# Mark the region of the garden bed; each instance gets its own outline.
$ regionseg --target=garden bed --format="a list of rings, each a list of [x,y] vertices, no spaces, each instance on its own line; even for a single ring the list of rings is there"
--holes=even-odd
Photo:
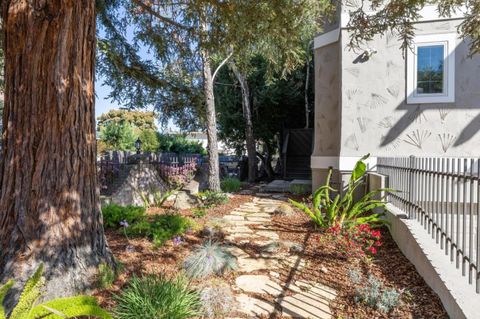
[[[378,253],[368,262],[360,259],[348,260],[338,255],[338,247],[325,236],[315,229],[309,218],[302,212],[295,210],[292,216],[274,216],[271,228],[279,234],[281,242],[294,242],[305,249],[297,254],[306,261],[306,267],[299,271],[280,273],[282,280],[294,282],[300,280],[321,283],[336,290],[338,295],[331,305],[334,318],[448,318],[439,299],[425,283],[413,266],[401,253],[386,228],[381,229],[383,245],[378,249]],[[209,209],[207,215],[201,218],[194,218],[196,226],[182,237],[181,242],[170,240],[157,249],[151,241],[145,238],[126,238],[121,230],[107,230],[106,233],[110,248],[124,270],[111,287],[97,289],[94,294],[102,305],[110,309],[114,306],[113,295],[121,290],[133,275],[164,274],[168,277],[173,277],[179,273],[183,262],[187,256],[191,254],[195,247],[205,241],[205,237],[200,236],[199,230],[210,221],[231,213],[236,207],[252,201],[254,197],[247,195],[233,195],[228,203]],[[386,288],[394,288],[401,292],[401,304],[388,314],[383,313],[355,300],[355,290],[359,285],[353,284],[348,272],[353,269],[357,269],[366,277],[371,274],[377,277]],[[167,202],[166,208],[149,209],[148,214],[164,214],[170,211]],[[223,279],[230,284],[234,283],[235,274],[227,274]],[[193,217],[193,210],[183,210],[178,213],[184,216]],[[250,253],[251,247],[239,244],[238,246]],[[243,317],[239,312],[235,317]],[[287,290],[286,295],[293,293]]]
[[[331,306],[336,318],[449,318],[438,297],[417,272],[415,268],[401,252],[392,238],[386,226],[380,229],[382,236],[382,244],[377,253],[370,261],[348,260],[338,255],[338,247],[329,240],[327,236],[314,229],[314,225],[307,216],[300,212],[292,216],[278,216],[274,218],[274,224],[280,235],[281,239],[295,242],[305,247],[302,255],[307,261],[307,269],[299,273],[294,274],[292,280],[303,279],[320,282],[337,290],[337,297]],[[401,305],[388,314],[383,313],[356,301],[354,292],[358,285],[354,284],[350,278],[349,271],[357,268],[363,274],[371,274],[378,278],[387,288],[394,288],[401,292]]]

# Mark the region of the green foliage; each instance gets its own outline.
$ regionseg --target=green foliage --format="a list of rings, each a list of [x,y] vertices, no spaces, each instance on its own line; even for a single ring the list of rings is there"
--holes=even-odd
[[[187,275],[193,278],[203,278],[212,275],[222,275],[227,271],[237,269],[237,262],[235,257],[223,247],[218,244],[211,241],[207,241],[188,257],[184,262],[183,267],[186,271]]]
[[[208,211],[207,208],[203,207],[196,207],[192,209],[192,214],[193,212],[194,217],[199,218],[201,218],[207,215]]]
[[[202,206],[208,208],[224,204],[228,202],[228,196],[225,194],[220,192],[206,191],[204,192],[200,192],[196,195],[198,199],[202,202]]]
[[[128,110],[114,109],[101,115],[97,118],[98,122],[97,123],[98,128],[100,129],[109,123],[117,123],[126,122],[136,129],[143,131],[147,130],[156,132],[157,128],[155,124],[155,116],[154,112],[148,112]]]
[[[128,224],[132,224],[137,221],[141,220],[145,215],[145,208],[137,206],[122,206],[115,204],[110,204],[103,207],[102,208],[103,219],[105,227],[114,228],[120,227],[120,222],[126,221]]]
[[[379,279],[372,275],[369,276],[366,283],[359,271],[355,270],[349,270],[349,276],[351,281],[358,286],[355,290],[355,301],[363,303],[384,313],[388,313],[399,305],[401,293],[395,289],[391,288],[384,288],[383,283]]]
[[[120,273],[123,272],[124,267],[121,263],[117,262],[116,267],[116,269],[104,263],[100,264],[98,269],[97,280],[98,286],[101,288],[110,288]]]
[[[176,190],[171,190],[164,193],[163,193],[159,191],[153,191],[152,194],[153,203],[151,203],[151,200],[148,194],[143,193],[140,193],[145,208],[156,207],[162,207],[165,202],[175,191]]]
[[[128,235],[140,237],[149,237],[157,247],[162,246],[166,241],[171,239],[176,236],[184,234],[187,230],[193,226],[193,222],[189,219],[177,214],[167,214],[163,215],[156,215],[149,220],[143,220],[135,223],[126,228],[125,230]]]
[[[289,191],[294,194],[298,195],[302,195],[307,194],[311,192],[310,187],[310,185],[294,184],[289,186]]]
[[[100,130],[100,139],[104,144],[106,150],[112,150],[131,151],[135,150],[135,145],[136,137],[134,131],[132,127],[128,122],[123,121],[118,123],[114,122],[107,122]]]
[[[359,199],[355,200],[356,191],[363,183],[363,178],[366,173],[366,165],[364,161],[369,157],[369,154],[359,160],[354,167],[350,180],[346,189],[343,194],[330,186],[333,169],[329,171],[325,185],[316,190],[313,196],[313,210],[307,205],[291,200],[290,201],[293,205],[305,212],[319,227],[326,228],[338,226],[342,227],[350,228],[357,225],[366,224],[379,224],[384,222],[381,218],[382,214],[369,214],[373,209],[385,207],[386,203],[383,199],[374,199],[379,193],[391,191],[390,189],[380,189],[369,192]]]
[[[180,276],[175,279],[170,280],[162,276],[155,276],[151,275],[141,278],[133,277],[125,289],[118,295],[114,296],[114,299],[117,303],[114,312],[116,319],[136,319],[140,318],[147,319],[183,319],[195,317],[199,314],[199,297],[197,293],[189,287],[188,281],[184,277]]]
[[[240,190],[242,185],[241,181],[240,180],[236,178],[229,177],[224,179],[221,182],[221,187],[222,191],[230,193],[236,192]]]
[[[468,13],[460,24],[458,29],[462,37],[470,39],[470,48],[472,54],[480,53],[480,1],[474,1],[439,0],[429,1],[424,0],[410,1],[404,1],[390,0],[388,1],[373,1],[360,5],[351,7],[351,17],[347,25],[349,31],[350,41],[349,46],[354,49],[362,48],[377,35],[383,35],[390,33],[397,35],[401,43],[401,49],[407,49],[410,47],[416,31],[415,23],[418,22],[421,16],[421,10],[430,5],[436,5],[440,16],[445,17],[449,17],[456,12],[463,12],[465,6]]]
[[[150,152],[154,153],[158,151],[159,149],[160,144],[159,135],[157,132],[152,130],[147,129],[145,130],[141,130],[139,134],[138,133],[138,137],[141,141],[142,142],[141,151],[146,152]]]
[[[200,142],[195,141],[191,140],[187,140],[186,136],[182,134],[159,134],[159,147],[160,151],[169,153],[188,154],[197,154],[206,155],[207,153]]]
[[[79,296],[63,298],[58,298],[41,304],[37,304],[38,299],[42,296],[42,290],[45,284],[45,279],[43,276],[43,265],[41,265],[32,276],[27,281],[21,294],[18,302],[8,319],[34,319],[39,318],[52,319],[73,318],[86,316],[90,316],[107,319],[112,319],[111,315],[100,307],[94,297],[86,296]],[[6,319],[5,311],[2,306],[4,298],[9,289],[13,286],[14,282],[11,280],[4,285],[0,287],[0,319]]]

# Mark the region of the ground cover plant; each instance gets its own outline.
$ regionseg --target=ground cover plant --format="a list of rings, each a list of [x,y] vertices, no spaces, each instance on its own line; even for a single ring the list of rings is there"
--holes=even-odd
[[[123,206],[115,204],[110,204],[102,207],[102,211],[104,224],[105,227],[114,228],[118,228],[122,226],[121,223],[126,221],[128,224],[132,224],[143,219],[145,216],[145,207],[133,206],[131,205],[127,206]]]
[[[86,316],[91,316],[96,318],[111,319],[111,315],[99,306],[95,298],[88,296],[77,296],[53,299],[44,303],[37,303],[42,296],[46,280],[43,276],[43,265],[41,265],[27,281],[23,289],[18,302],[8,317],[6,316],[6,312],[2,305],[5,297],[14,284],[13,280],[8,281],[5,285],[0,286],[0,319],[30,319],[43,318],[48,319],[71,318]]]
[[[235,304],[235,300],[231,289],[228,284],[222,281],[218,280],[212,280],[211,282],[205,285],[199,289],[200,295],[201,307],[203,315],[209,318],[223,318],[234,310]]]
[[[203,207],[210,208],[211,208],[218,205],[224,204],[228,202],[228,196],[225,194],[221,192],[204,191],[197,194],[197,198],[201,201]]]
[[[169,213],[162,215],[155,215],[153,216],[134,223],[125,227],[125,232],[127,236],[142,237],[146,237],[153,241],[154,245],[157,247],[162,246],[166,241],[183,234],[190,228],[193,226],[192,220],[178,214]]]
[[[162,275],[149,275],[142,277],[132,277],[127,286],[117,295],[113,299],[118,303],[114,309],[115,317],[119,319],[136,319],[140,318],[147,319],[184,319],[197,316],[200,312],[200,301],[198,293],[191,287],[187,279],[181,275],[173,279],[169,279]]]

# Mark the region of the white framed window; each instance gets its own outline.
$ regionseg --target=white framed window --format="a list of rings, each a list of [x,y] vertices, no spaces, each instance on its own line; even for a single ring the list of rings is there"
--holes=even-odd
[[[413,50],[408,50],[407,59],[407,104],[438,103],[451,103],[455,102],[455,50],[457,38],[457,33],[442,34],[419,35],[414,38],[413,43]]]

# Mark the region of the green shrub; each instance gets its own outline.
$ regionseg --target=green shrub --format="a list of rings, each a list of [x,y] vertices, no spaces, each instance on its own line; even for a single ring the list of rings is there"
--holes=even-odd
[[[228,196],[224,193],[219,192],[205,191],[206,192],[201,192],[197,194],[197,196],[202,203],[202,206],[209,208],[227,203],[228,201]]]
[[[194,317],[198,315],[200,306],[198,293],[190,288],[187,280],[183,277],[178,277],[172,280],[167,279],[163,276],[155,276],[151,275],[141,278],[133,277],[127,286],[119,295],[113,297],[117,304],[114,310],[115,317],[119,319],[136,319],[140,318],[147,319],[181,319]]]
[[[186,271],[187,275],[193,278],[203,278],[214,274],[217,275],[221,275],[227,271],[237,269],[237,262],[235,257],[223,247],[210,241],[207,241],[185,260],[183,266]]]
[[[174,153],[185,154],[196,154],[207,155],[207,153],[200,142],[189,140],[187,140],[185,135],[179,134],[159,134],[159,144],[160,142],[159,150],[162,152]]]
[[[194,217],[199,218],[201,218],[207,215],[207,208],[205,207],[197,207],[192,209],[192,214],[193,212]]]
[[[230,178],[226,178],[221,181],[221,188],[223,192],[233,193],[234,192],[238,192],[241,188],[242,183],[241,183],[240,179],[228,177]]]
[[[115,204],[110,204],[102,208],[103,219],[105,227],[114,228],[120,227],[120,222],[125,221],[129,224],[132,224],[142,219],[145,215],[145,207],[129,206],[122,206]]]
[[[42,297],[42,293],[45,283],[45,279],[43,276],[43,265],[41,265],[31,277],[27,281],[21,294],[18,302],[8,318],[11,319],[33,319],[40,318],[49,319],[72,318],[91,316],[97,318],[112,319],[111,315],[100,307],[94,297],[86,296],[80,296],[61,298],[48,301],[42,304],[37,304],[37,301]],[[0,319],[7,319],[6,314],[2,304],[6,295],[15,282],[11,280],[4,285],[0,287]]]
[[[302,210],[321,228],[326,228],[338,226],[342,228],[350,228],[357,225],[364,224],[380,224],[384,222],[381,218],[382,214],[369,214],[374,208],[385,208],[386,202],[382,199],[375,199],[376,195],[382,192],[392,191],[389,189],[378,189],[368,193],[358,200],[355,200],[356,189],[363,184],[366,171],[366,165],[364,161],[369,157],[369,154],[362,158],[356,163],[346,190],[342,193],[330,186],[333,170],[330,168],[327,178],[326,184],[322,186],[314,193],[313,200],[313,211],[308,205],[289,200],[293,205]]]
[[[310,193],[311,193],[311,185],[303,184],[291,184],[289,187],[289,191],[294,194],[299,195],[304,195]]]
[[[151,239],[156,247],[161,246],[167,241],[176,236],[181,235],[187,231],[193,224],[191,220],[182,216],[174,214],[167,214],[165,215],[156,215],[150,220],[142,220],[131,225],[125,229],[127,235],[139,237],[147,237]]]

